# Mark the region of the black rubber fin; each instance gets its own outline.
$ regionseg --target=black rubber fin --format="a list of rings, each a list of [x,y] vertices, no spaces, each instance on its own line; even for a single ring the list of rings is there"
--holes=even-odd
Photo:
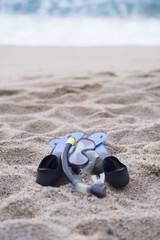
[[[44,186],[54,186],[60,176],[62,172],[60,156],[54,155],[47,155],[41,162],[37,170],[37,183],[38,183]]]
[[[126,166],[127,165],[122,164],[115,156],[106,156],[108,157],[104,158],[102,166],[103,166],[103,170],[105,174],[105,179],[110,185],[114,187],[119,188],[126,186],[129,182],[129,175],[128,170]]]

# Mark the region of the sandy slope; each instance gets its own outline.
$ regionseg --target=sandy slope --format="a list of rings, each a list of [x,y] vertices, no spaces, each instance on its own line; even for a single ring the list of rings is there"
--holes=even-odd
[[[65,68],[65,61],[67,49],[46,49],[50,57],[43,63],[39,58],[45,49],[23,48],[1,48],[0,95],[0,150],[1,154],[0,177],[0,239],[8,240],[19,239],[74,239],[78,240],[89,239],[113,239],[117,240],[142,239],[151,239],[158,240],[160,236],[160,183],[159,179],[160,167],[159,161],[160,149],[160,48],[146,48],[144,55],[139,53],[145,51],[141,48],[129,48],[121,52],[115,48],[105,49],[103,58],[99,58],[99,69],[95,62],[91,64],[89,50],[94,56],[94,49],[71,50],[71,56],[68,60],[67,66],[71,66],[77,59],[77,68],[72,71],[71,67]],[[129,185],[122,190],[115,190],[107,184],[107,197],[100,200],[92,196],[88,197],[73,191],[72,186],[65,179],[61,179],[61,186],[56,188],[39,186],[36,182],[36,169],[41,159],[51,151],[48,142],[51,138],[62,136],[67,133],[81,130],[87,132],[106,131],[109,135],[106,143],[111,153],[119,157],[128,167],[131,179]],[[49,62],[49,58],[54,62],[56,51],[60,51],[63,62],[61,72],[59,62],[54,64],[53,70]],[[23,58],[33,52],[33,58],[27,59],[28,65]],[[112,61],[108,60],[108,55],[117,56],[116,61],[112,56]],[[38,74],[38,70],[42,63],[44,70]],[[126,54],[122,54],[126,51],[132,52],[132,56]],[[8,52],[13,53],[10,58]],[[82,62],[82,69],[78,66]],[[90,177],[85,180],[90,181]]]

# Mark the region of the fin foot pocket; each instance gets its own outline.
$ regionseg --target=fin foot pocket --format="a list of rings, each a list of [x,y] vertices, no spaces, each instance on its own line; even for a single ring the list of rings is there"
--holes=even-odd
[[[37,183],[44,186],[54,186],[58,179],[61,174],[62,170],[61,167],[61,163],[60,156],[56,155],[47,155],[41,162],[37,170]]]
[[[119,188],[126,186],[129,182],[129,175],[127,167],[123,164],[114,156],[107,156],[103,161],[103,168],[105,175],[105,179],[110,185],[114,187]]]

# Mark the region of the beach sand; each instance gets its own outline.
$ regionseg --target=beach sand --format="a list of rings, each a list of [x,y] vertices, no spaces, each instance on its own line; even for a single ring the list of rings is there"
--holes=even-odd
[[[0,47],[0,174],[0,240],[24,239],[41,240],[61,239],[74,240],[111,240],[149,239],[160,240],[160,235],[160,109],[160,47],[117,47],[95,48],[55,48],[11,47]],[[36,173],[38,165],[43,157],[50,153],[51,149],[48,143],[51,138],[58,137],[73,131],[83,131],[89,133],[99,131],[103,131],[108,133],[106,145],[111,153],[119,158],[128,168],[130,176],[130,183],[123,189],[117,190],[107,184],[107,196],[103,199],[98,199],[93,196],[88,196],[75,192],[72,186],[65,178],[61,180],[61,185],[56,187],[44,187],[36,183]],[[85,180],[91,182],[89,175]]]

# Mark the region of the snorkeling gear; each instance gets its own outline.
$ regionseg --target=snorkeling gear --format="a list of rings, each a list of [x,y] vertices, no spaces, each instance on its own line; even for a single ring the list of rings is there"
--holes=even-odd
[[[38,183],[44,186],[54,186],[62,173],[61,158],[61,153],[63,150],[66,142],[70,137],[74,137],[77,141],[85,134],[82,132],[74,132],[70,134],[66,134],[63,138],[58,138],[52,139],[49,143],[52,148],[50,155],[48,155],[44,158],[43,159],[39,165],[37,171],[37,183]]]
[[[104,185],[104,180],[108,182],[112,186],[117,188],[126,186],[129,182],[129,174],[126,166],[119,161],[115,156],[110,155],[104,143],[107,137],[107,134],[103,132],[94,133],[89,135],[83,132],[75,132],[66,135],[62,138],[52,139],[49,143],[52,148],[51,154],[45,157],[41,162],[37,170],[37,182],[42,185],[47,186],[55,186],[55,184],[62,174],[64,173],[72,184],[75,186],[76,190],[87,193],[91,193],[99,197],[105,197],[106,189]],[[91,173],[92,180],[94,181],[94,185],[87,185],[80,183],[79,179],[85,176],[87,173]],[[73,139],[71,140],[68,143],[68,139]]]
[[[38,167],[37,172],[37,183],[38,183],[44,186],[55,186],[56,183],[59,178],[62,174],[63,173],[61,163],[61,154],[63,150],[68,139],[71,137],[75,138],[76,142],[84,136],[87,137],[95,142],[96,142],[97,148],[100,151],[106,151],[103,147],[102,142],[106,140],[107,136],[107,134],[102,132],[90,134],[91,135],[87,135],[83,132],[75,132],[67,134],[61,138],[56,138],[49,140],[49,144],[52,148],[50,155],[47,155],[41,162]],[[80,173],[81,171],[81,176],[85,174],[84,173],[86,169],[79,170]],[[76,177],[79,177],[79,173],[78,176]]]
[[[57,181],[59,178],[62,172],[61,165],[61,156],[57,154],[58,155],[48,155],[44,158],[43,159],[40,164],[37,170],[37,182],[42,185],[45,186],[54,186]]]
[[[103,168],[105,175],[105,180],[112,186],[116,188],[120,188],[126,186],[129,182],[129,176],[128,172],[127,167],[123,164],[114,156],[109,156],[105,158],[102,163],[103,164]]]
[[[67,141],[70,137],[72,137],[77,141],[81,138],[83,137],[84,133],[85,132],[74,132],[72,133],[67,134],[62,138],[55,138],[51,140],[50,140],[49,144],[52,148],[52,150],[51,154],[56,153],[62,153],[62,152]]]
[[[75,141],[75,139],[71,137],[67,142],[64,149],[62,153],[62,166],[63,170],[67,177],[70,182],[74,185],[76,190],[85,193],[91,193],[96,196],[100,198],[103,198],[105,195],[106,197],[106,188],[103,183],[104,182],[98,181],[93,185],[88,185],[80,183],[78,179],[74,177],[69,168],[69,152],[70,148],[74,145]],[[79,142],[82,141],[91,142],[88,144],[92,145],[89,149],[85,149],[79,152],[83,155],[87,158],[86,152],[91,150],[95,150],[95,143],[91,140],[83,138],[84,139],[80,139]],[[74,166],[82,166],[83,165],[79,165],[79,159],[77,165],[74,162]],[[83,163],[84,164],[85,164],[90,161],[89,160],[89,159]]]
[[[121,188],[125,186],[129,183],[129,174],[126,165],[122,164],[118,159],[117,157],[103,153],[96,159],[96,160],[93,171],[97,174],[103,171],[105,174],[105,181],[109,183],[112,186],[116,188]]]

